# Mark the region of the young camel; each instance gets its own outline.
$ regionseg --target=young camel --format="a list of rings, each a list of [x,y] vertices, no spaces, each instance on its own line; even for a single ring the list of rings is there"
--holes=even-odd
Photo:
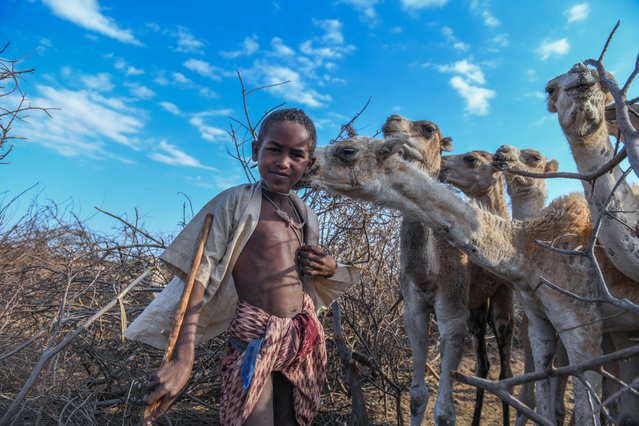
[[[476,376],[487,378],[490,366],[488,361],[485,341],[486,325],[489,319],[497,342],[500,359],[500,380],[512,377],[512,371],[510,366],[514,325],[514,305],[512,286],[505,280],[487,271],[482,267],[472,264],[471,269],[470,297],[468,305],[471,310],[469,328],[475,340]],[[463,154],[444,156],[441,163],[440,180],[452,184],[475,202],[479,207],[507,219],[509,215],[504,189],[505,180],[502,172],[493,165],[492,160],[493,155],[485,151],[478,150]],[[483,402],[483,390],[477,389],[473,424],[479,424]],[[504,401],[502,404],[503,424],[509,424],[509,406]]]
[[[502,145],[496,152],[493,158],[495,167],[505,172],[507,192],[511,200],[512,218],[518,220],[525,220],[533,218],[539,215],[545,206],[547,195],[546,180],[509,173],[508,170],[523,171],[535,173],[546,173],[557,172],[559,163],[555,160],[549,160],[536,149],[521,149],[508,145]],[[528,321],[526,315],[524,314],[520,330],[520,336],[524,357],[524,373],[534,372],[534,365],[528,332]],[[564,394],[567,378],[562,377],[557,379],[555,394],[556,398],[555,404],[557,424],[563,424],[565,413]],[[535,407],[533,383],[526,383],[521,386],[519,400],[531,408]],[[567,355],[563,346],[559,340],[555,360],[555,365],[565,365],[567,361]],[[515,423],[516,426],[522,426],[526,424],[527,418],[518,412]]]
[[[601,355],[600,343],[602,326],[636,327],[638,316],[620,312],[615,308],[580,301],[540,284],[542,277],[569,291],[591,297],[597,292],[590,277],[591,268],[586,258],[553,252],[535,244],[534,240],[553,241],[565,249],[582,246],[588,242],[592,228],[583,197],[566,196],[554,201],[539,217],[527,222],[509,221],[463,201],[405,160],[395,154],[404,147],[404,139],[391,139],[381,143],[373,139],[360,137],[318,149],[316,153],[316,162],[308,177],[312,185],[354,198],[401,210],[405,216],[419,218],[436,233],[469,255],[473,262],[511,282],[520,296],[530,322],[529,331],[537,372],[549,368],[555,349],[554,332],[558,332],[567,350],[570,362],[575,364]],[[590,412],[588,388],[577,379],[574,384],[576,425],[597,424],[597,417]],[[554,401],[551,397],[550,380],[536,382],[537,412],[554,422]],[[635,284],[611,288],[617,297],[639,300],[639,285]],[[595,372],[588,371],[582,375],[596,393],[599,389],[601,380]]]
[[[413,356],[412,382],[410,391],[411,425],[420,425],[428,402],[429,392],[424,380],[429,344],[429,325],[431,312],[436,316],[440,338],[441,372],[434,412],[435,424],[440,425],[455,424],[455,410],[453,398],[453,380],[450,373],[458,368],[463,352],[465,336],[467,332],[468,310],[459,308],[465,305],[472,310],[472,329],[482,329],[481,320],[487,321],[480,307],[491,296],[496,295],[494,314],[499,320],[500,341],[507,345],[512,339],[512,326],[508,328],[509,311],[512,307],[512,294],[495,294],[499,284],[487,278],[474,287],[470,285],[474,270],[466,255],[441,238],[435,237],[431,229],[418,220],[405,216],[402,221],[400,236],[400,287],[405,304],[403,317]],[[402,155],[423,174],[434,178],[440,173],[441,151],[451,151],[452,139],[443,137],[438,127],[428,120],[412,121],[398,115],[391,115],[383,126],[384,137],[397,137],[401,135],[406,141]],[[476,405],[473,425],[479,424],[481,405]],[[480,359],[486,359],[484,344],[484,353]],[[510,370],[503,370],[502,374],[508,374]]]
[[[560,125],[568,141],[579,172],[586,173],[594,171],[611,159],[615,154],[609,138],[610,130],[606,121],[606,105],[611,99],[609,93],[599,80],[597,72],[578,62],[567,72],[549,81],[546,87],[548,98],[548,111],[557,113]],[[604,219],[599,236],[599,241],[613,264],[622,272],[635,281],[639,281],[639,237],[636,230],[639,223],[639,199],[627,182],[622,182],[615,194],[609,207],[610,215]],[[620,167],[616,166],[612,171],[598,178],[593,185],[583,180],[583,185],[593,222],[598,219],[604,207],[604,202],[622,175]]]

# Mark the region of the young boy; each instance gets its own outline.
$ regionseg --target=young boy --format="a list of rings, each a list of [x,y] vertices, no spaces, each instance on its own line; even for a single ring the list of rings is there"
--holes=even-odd
[[[358,279],[357,268],[341,267],[318,246],[318,225],[316,215],[291,190],[314,161],[313,155],[316,143],[316,132],[313,123],[302,110],[284,109],[269,114],[263,122],[257,140],[252,146],[252,159],[257,162],[261,181],[228,189],[209,202],[194,218],[160,257],[176,277],[128,329],[126,336],[164,349],[172,318],[168,312],[174,311],[191,264],[196,239],[207,212],[213,214],[213,222],[172,360],[152,376],[145,401],[149,404],[158,401],[167,406],[188,381],[194,361],[195,345],[202,337],[210,338],[229,328],[230,336],[229,349],[222,362],[222,395],[220,403],[221,425],[308,425],[319,408],[320,393],[326,368],[326,356],[323,330],[314,311],[328,305],[333,298]]]

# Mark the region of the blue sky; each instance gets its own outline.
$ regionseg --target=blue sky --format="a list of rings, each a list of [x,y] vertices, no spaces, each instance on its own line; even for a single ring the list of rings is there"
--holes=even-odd
[[[0,166],[0,191],[6,201],[32,185],[39,185],[15,203],[10,217],[19,218],[37,192],[40,201],[51,200],[69,208],[95,228],[108,231],[115,221],[94,211],[94,205],[130,219],[138,213],[149,231],[171,234],[178,230],[186,193],[196,210],[223,188],[246,181],[240,165],[227,154],[231,139],[227,133],[233,118],[243,120],[242,97],[236,71],[240,71],[248,89],[289,80],[288,84],[251,94],[247,100],[254,120],[279,103],[304,108],[316,122],[320,146],[328,143],[371,97],[371,103],[355,125],[361,135],[375,135],[388,115],[397,113],[412,119],[432,119],[454,142],[454,154],[478,148],[493,151],[502,144],[536,148],[559,161],[562,172],[576,169],[555,115],[546,112],[544,88],[547,81],[582,60],[598,56],[615,21],[622,20],[605,60],[606,68],[625,82],[639,51],[639,4],[636,0],[590,1],[375,0],[299,1],[210,1],[154,2],[79,0],[1,0],[0,5],[0,43],[11,42],[4,58],[26,57],[21,64],[37,70],[22,83],[33,105],[54,108],[52,120],[35,112],[29,115],[29,126],[16,126],[14,133],[29,138],[16,144],[8,165]],[[548,185],[551,197],[582,187],[577,181],[555,180]],[[636,83],[629,97],[637,97]]]

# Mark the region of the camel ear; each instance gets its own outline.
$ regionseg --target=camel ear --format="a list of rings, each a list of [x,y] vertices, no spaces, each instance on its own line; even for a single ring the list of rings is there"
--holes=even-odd
[[[384,140],[379,150],[379,152],[384,160],[389,157],[397,153],[401,150],[405,143],[404,139],[398,138],[391,138]]]
[[[557,160],[553,159],[546,164],[544,172],[546,173],[557,172],[558,170],[558,164]]]
[[[440,142],[440,150],[443,152],[451,152],[453,149],[453,141],[451,137],[444,137]]]

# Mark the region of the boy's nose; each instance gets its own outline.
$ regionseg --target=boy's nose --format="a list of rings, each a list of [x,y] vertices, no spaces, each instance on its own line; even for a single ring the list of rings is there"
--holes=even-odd
[[[290,165],[290,159],[287,157],[289,156],[281,156],[277,162],[277,165],[281,168],[288,168]]]

